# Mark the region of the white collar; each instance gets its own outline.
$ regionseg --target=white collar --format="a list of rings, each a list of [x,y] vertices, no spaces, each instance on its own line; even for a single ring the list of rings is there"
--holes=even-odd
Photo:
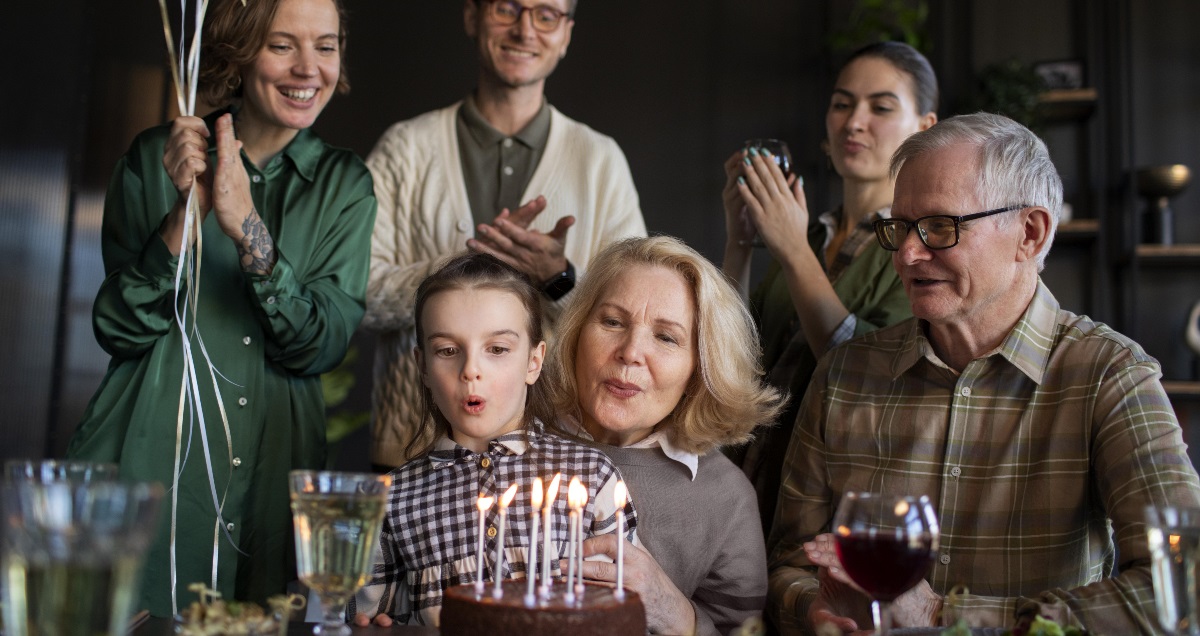
[[[520,455],[524,454],[528,447],[526,435],[509,433],[492,440],[492,442],[504,447],[516,455]],[[465,448],[453,440],[447,433],[436,440],[431,450],[434,451],[453,451],[458,448]],[[522,433],[518,431],[516,433]]]
[[[694,481],[698,472],[698,455],[680,448],[673,443],[673,436],[662,430],[654,432],[644,439],[625,448],[650,448],[659,447],[667,457],[682,464],[688,468]]]
[[[688,468],[693,482],[698,472],[698,455],[682,449],[673,443],[672,437],[664,429],[652,433],[644,439],[623,448],[639,449],[660,447],[667,457],[682,464]],[[587,440],[595,441],[588,431],[572,418],[563,418],[564,428]]]

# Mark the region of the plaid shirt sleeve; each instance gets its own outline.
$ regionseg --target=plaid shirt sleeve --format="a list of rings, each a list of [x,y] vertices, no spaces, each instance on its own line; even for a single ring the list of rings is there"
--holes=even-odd
[[[1017,615],[1035,612],[1062,622],[1089,626],[1092,631],[1107,633],[1154,633],[1158,632],[1144,519],[1146,506],[1200,506],[1200,483],[1190,461],[1174,411],[1160,383],[1161,372],[1157,361],[1126,352],[1125,359],[1114,365],[1101,387],[1093,414],[1096,452],[1094,466],[1098,494],[1110,519],[1120,561],[1116,576],[1070,590],[1051,590],[1017,601]]]

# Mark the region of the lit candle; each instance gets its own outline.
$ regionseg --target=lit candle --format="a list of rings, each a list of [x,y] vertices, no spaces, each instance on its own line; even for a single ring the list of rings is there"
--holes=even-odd
[[[558,492],[561,479],[561,473],[556,473],[546,491],[545,504],[543,508],[544,530],[540,595],[544,598],[549,596],[551,584],[551,518],[552,506]]]
[[[576,594],[580,596],[579,600],[582,602],[585,591],[583,565],[584,560],[582,543],[585,535],[584,528],[584,510],[586,507],[589,496],[586,487],[581,484],[579,490],[579,511],[578,534],[578,579],[575,589]]]
[[[505,492],[497,503],[499,511],[499,530],[496,551],[493,594],[494,598],[500,599],[503,595],[501,584],[503,575],[506,509],[516,494],[518,486],[514,482]]]
[[[576,565],[576,550],[577,543],[576,536],[580,520],[579,510],[580,506],[579,499],[579,492],[581,485],[578,477],[573,477],[568,485],[569,529],[568,568],[566,583],[565,601],[569,603],[575,601],[574,584]]]
[[[524,601],[527,606],[536,606],[535,584],[537,563],[537,545],[539,520],[538,516],[539,510],[542,506],[543,495],[542,490],[543,482],[539,476],[534,481],[531,490],[531,507],[529,537],[527,552],[526,574],[527,582],[527,590]]]
[[[494,498],[481,494],[477,502],[477,506],[479,510],[479,518],[477,548],[477,553],[478,573],[475,587],[477,595],[482,595],[484,591],[484,572],[485,568],[484,561],[485,556],[484,539],[485,517],[487,512],[494,502]]]
[[[616,509],[616,516],[617,526],[616,537],[618,542],[616,564],[616,588],[613,596],[618,600],[623,600],[625,595],[623,588],[623,546],[624,542],[623,519],[624,515],[623,510],[626,504],[627,496],[627,490],[623,480],[619,480],[616,484],[614,491],[614,502]]]

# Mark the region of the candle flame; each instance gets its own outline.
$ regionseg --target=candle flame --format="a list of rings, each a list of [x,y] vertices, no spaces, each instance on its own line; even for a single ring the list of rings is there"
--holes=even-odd
[[[504,511],[513,499],[518,489],[518,485],[514,483],[510,485],[510,486],[501,497],[498,503],[500,511]]]
[[[558,493],[562,476],[561,473],[557,473],[552,479],[546,491],[546,498],[545,505],[548,509],[552,505]]]
[[[531,490],[532,507],[535,511],[541,509],[543,498],[543,483],[541,477],[535,477]]]
[[[582,486],[578,477],[572,477],[572,478],[568,486],[568,505],[571,510],[578,510],[581,506],[579,499],[579,492]]]
[[[489,496],[485,496],[481,494],[477,502],[477,506],[480,511],[484,512],[490,509],[494,502],[496,498]]]
[[[623,480],[618,480],[614,489],[614,504],[618,510],[623,510],[626,504],[628,495],[626,486]]]

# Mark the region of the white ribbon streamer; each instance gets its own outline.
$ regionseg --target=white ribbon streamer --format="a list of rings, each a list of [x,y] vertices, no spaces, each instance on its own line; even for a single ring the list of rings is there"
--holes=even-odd
[[[217,377],[227,380],[214,366],[204,344],[197,322],[202,248],[200,213],[193,191],[189,191],[185,206],[185,221],[174,281],[174,301],[175,321],[180,333],[183,362],[175,442],[175,452],[171,491],[170,543],[169,548],[172,613],[178,613],[177,587],[178,581],[176,549],[179,483],[184,466],[188,460],[194,431],[198,426],[209,487],[216,516],[213,540],[211,588],[217,589],[220,537],[223,530],[227,540],[240,553],[224,521],[223,508],[232,471],[232,436]],[[198,84],[202,27],[209,0],[198,0],[194,12],[194,30],[186,59],[178,55],[172,36],[166,0],[159,1],[178,108],[182,115],[194,116]],[[200,384],[191,342],[192,335],[195,339],[211,381],[223,427],[229,471],[224,491],[218,494],[201,397]],[[178,51],[183,52],[188,0],[180,0],[180,34]],[[190,330],[188,324],[189,307],[191,315]],[[185,431],[187,435],[186,452],[184,448]]]

